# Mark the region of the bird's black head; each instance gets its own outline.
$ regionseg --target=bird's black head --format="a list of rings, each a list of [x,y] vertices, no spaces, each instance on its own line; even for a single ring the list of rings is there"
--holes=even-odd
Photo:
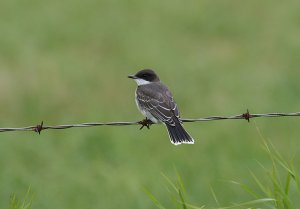
[[[155,82],[159,81],[159,78],[153,70],[149,69],[146,69],[142,70],[138,72],[134,75],[128,76],[129,78],[136,79],[140,79],[151,82]]]

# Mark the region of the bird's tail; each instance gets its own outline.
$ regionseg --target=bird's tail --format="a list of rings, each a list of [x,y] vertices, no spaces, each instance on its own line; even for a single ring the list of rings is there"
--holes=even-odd
[[[166,126],[168,130],[169,136],[172,144],[176,145],[183,144],[194,144],[194,140],[187,132],[183,127],[181,123],[178,121],[177,121],[174,126],[167,124],[166,125]]]

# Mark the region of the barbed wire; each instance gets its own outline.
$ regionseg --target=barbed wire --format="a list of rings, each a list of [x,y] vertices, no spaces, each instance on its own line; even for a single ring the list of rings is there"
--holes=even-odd
[[[39,134],[44,130],[54,129],[55,130],[59,129],[80,128],[84,127],[105,126],[118,126],[137,125],[141,125],[141,129],[146,126],[149,130],[150,125],[155,124],[149,120],[145,119],[146,120],[131,122],[95,122],[89,123],[73,124],[59,125],[55,125],[53,126],[49,125],[45,126],[43,120],[40,124],[33,126],[24,127],[16,128],[0,128],[0,132],[19,131],[33,131]],[[212,116],[200,118],[192,119],[184,118],[180,120],[183,122],[205,122],[217,120],[230,120],[243,119],[248,121],[249,123],[251,118],[264,117],[281,117],[300,116],[300,112],[288,113],[275,113],[255,114],[251,114],[247,109],[247,112],[242,114],[231,116],[225,117],[227,116]]]

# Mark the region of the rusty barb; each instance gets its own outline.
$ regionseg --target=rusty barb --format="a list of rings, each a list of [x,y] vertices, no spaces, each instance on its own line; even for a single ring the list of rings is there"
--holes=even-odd
[[[39,125],[17,128],[0,128],[0,132],[19,131],[33,131],[39,134],[44,130],[49,129],[57,129],[80,128],[84,127],[105,126],[117,126],[138,125],[142,125],[140,129],[144,127],[150,128],[150,125],[154,124],[154,123],[146,118],[146,119],[140,121],[132,122],[96,122],[92,123],[70,124],[64,125],[48,126],[44,125],[44,124],[43,120]],[[247,112],[237,115],[225,117],[226,116],[211,116],[202,118],[190,119],[184,118],[186,119],[181,119],[182,122],[205,122],[217,120],[224,120],[243,119],[248,121],[249,123],[251,118],[262,117],[281,117],[300,116],[300,112],[288,113],[277,113],[255,114],[250,114],[249,110],[247,108]]]
[[[40,135],[40,134],[43,129],[43,120],[40,125],[37,125],[34,129],[34,131]]]
[[[250,121],[251,116],[252,118],[251,114],[250,114],[248,109],[247,108],[247,112],[243,114],[242,113],[242,118],[243,116],[245,120],[246,119],[249,123]]]

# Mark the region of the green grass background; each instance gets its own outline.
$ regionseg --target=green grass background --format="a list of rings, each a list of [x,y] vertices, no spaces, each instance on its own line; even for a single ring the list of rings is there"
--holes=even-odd
[[[164,1],[72,0],[37,1],[1,0],[0,5],[0,127],[17,127],[38,124],[42,119],[46,125],[100,121],[135,121],[143,118],[135,107],[134,97],[135,83],[125,77],[143,68],[153,68],[172,91],[180,108],[182,117],[194,118],[215,115],[230,115],[245,112],[247,108],[254,113],[299,111],[300,78],[300,2],[291,0],[241,1],[234,0],[220,1],[203,0],[199,1]],[[30,186],[35,195],[32,208],[54,209],[79,208],[154,208],[153,203],[144,192],[144,188],[150,191],[164,204],[171,207],[161,172],[172,178],[176,176],[174,166],[185,184],[190,202],[196,205],[206,205],[208,209],[217,206],[209,188],[212,187],[222,205],[249,200],[250,196],[225,181],[234,180],[256,185],[248,171],[261,172],[258,161],[266,165],[271,163],[261,147],[260,138],[253,119],[249,124],[245,121],[225,121],[185,124],[186,128],[197,141],[194,146],[173,146],[169,141],[165,128],[161,125],[152,126],[150,130],[139,131],[137,126],[119,127],[103,127],[42,132],[41,136],[30,132],[20,132],[0,133],[0,208],[7,208],[10,194],[24,195]],[[262,119],[254,120],[266,138],[270,139],[283,155],[299,164],[300,131],[298,118]]]

